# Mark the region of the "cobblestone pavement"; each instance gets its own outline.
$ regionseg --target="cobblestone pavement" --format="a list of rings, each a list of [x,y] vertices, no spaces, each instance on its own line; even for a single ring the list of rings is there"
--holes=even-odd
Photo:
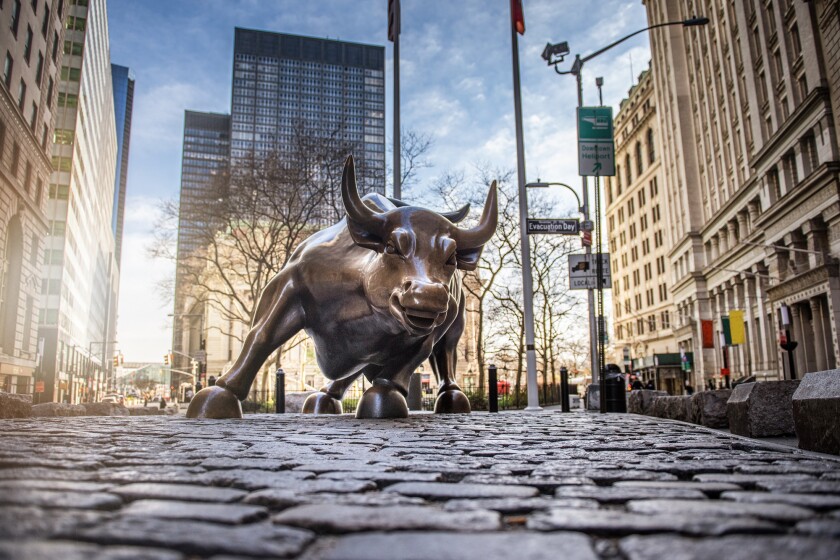
[[[480,560],[605,559],[840,559],[840,460],[761,443],[684,424],[640,416],[545,412],[439,416],[423,414],[392,421],[359,421],[350,416],[259,415],[236,421],[199,421],[165,417],[0,420],[0,559],[88,559],[269,558],[389,560],[395,559]]]

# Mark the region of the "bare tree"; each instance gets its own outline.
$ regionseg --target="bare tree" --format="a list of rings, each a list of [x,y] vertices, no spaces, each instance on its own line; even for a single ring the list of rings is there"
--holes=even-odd
[[[340,130],[326,136],[310,131],[298,123],[291,142],[281,145],[266,155],[250,155],[235,162],[229,170],[218,175],[208,187],[208,203],[192,215],[186,217],[176,203],[167,200],[161,204],[161,220],[156,224],[153,243],[149,248],[150,255],[175,260],[191,302],[212,306],[222,319],[219,323],[208,327],[217,329],[225,335],[241,340],[241,324],[250,325],[261,293],[265,286],[290,259],[295,248],[307,237],[324,226],[332,224],[343,216],[339,192],[341,172],[345,158],[356,146],[341,140]],[[176,255],[173,244],[178,233],[171,227],[185,217],[191,225],[190,233],[196,241],[197,249],[188,255]],[[360,176],[370,179],[371,173],[361,168]]]
[[[413,129],[401,129],[400,140],[400,181],[402,197],[409,199],[415,197],[413,190],[419,178],[419,171],[433,167],[428,158],[428,153],[434,144],[434,137],[430,134],[420,132]],[[388,185],[393,193],[393,169],[386,163]],[[391,155],[393,151],[391,143],[388,150]]]

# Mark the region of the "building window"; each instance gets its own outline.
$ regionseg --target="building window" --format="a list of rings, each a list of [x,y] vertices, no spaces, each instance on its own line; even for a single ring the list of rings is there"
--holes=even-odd
[[[15,0],[12,9],[11,21],[10,28],[14,37],[17,38],[17,34],[20,20],[20,16],[21,4],[20,0]]]
[[[647,132],[648,161],[649,164],[653,164],[655,160],[655,155],[654,134],[652,128],[649,128]]]
[[[637,175],[639,176],[643,173],[643,168],[642,147],[641,142],[637,142],[635,146],[635,155],[637,167]]]
[[[24,111],[26,91],[27,87],[25,82],[22,78],[19,85],[18,100],[18,105],[21,111]]]
[[[625,156],[625,164],[626,180],[628,188],[632,182],[632,175],[631,162],[629,154]]]
[[[20,148],[19,144],[15,142],[13,145],[11,167],[10,165],[10,170],[13,176],[17,176],[19,170],[20,154]]]
[[[34,133],[36,129],[36,124],[38,112],[38,107],[34,100],[31,105],[30,122],[30,128]]]
[[[23,187],[24,185],[24,189],[28,194],[30,191],[32,176],[32,165],[30,161],[26,161],[25,165],[24,180]]]
[[[43,74],[44,58],[43,54],[39,52],[38,57],[38,62],[36,68],[36,82],[39,87],[42,81]]]
[[[52,53],[51,57],[53,62],[56,63],[57,61],[58,48],[59,40],[59,36],[57,31],[54,31],[53,44]]]
[[[14,63],[11,54],[7,52],[4,64],[4,82],[7,88],[7,89],[11,89],[12,74]]]
[[[42,27],[41,32],[43,37],[46,38],[49,25],[50,17],[50,9],[48,5],[45,5],[45,10],[42,23]]]
[[[24,46],[24,59],[27,64],[30,64],[32,42],[33,40],[33,32],[30,26],[27,26],[27,31],[26,38]]]
[[[616,180],[616,197],[618,197],[622,194],[621,175],[621,168],[618,164],[616,167],[615,182]]]

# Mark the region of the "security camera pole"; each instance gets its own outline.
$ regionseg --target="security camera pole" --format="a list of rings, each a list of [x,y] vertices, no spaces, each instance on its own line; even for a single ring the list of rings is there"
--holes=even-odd
[[[577,55],[570,70],[566,71],[559,70],[558,66],[570,52],[568,43],[547,44],[541,56],[560,75],[571,74],[576,77],[578,102],[578,111],[583,105],[582,82],[582,70],[585,63],[629,39],[639,34],[656,28],[675,25],[681,25],[685,27],[706,25],[710,19],[703,17],[696,17],[685,20],[661,23],[635,31],[584,57]],[[598,336],[603,327],[600,319],[597,328],[595,317],[595,300],[592,288],[588,288],[587,293],[590,327],[590,346],[591,368],[593,383],[597,374],[600,378],[601,404],[601,413],[605,412],[604,402],[605,396],[605,388],[603,383],[604,371],[599,367],[598,350]],[[591,223],[589,219],[589,203],[587,177],[582,175],[582,186],[584,214],[584,219],[591,232]],[[591,236],[589,245],[585,243],[585,250],[587,255],[591,254]],[[597,254],[599,264],[602,256]]]

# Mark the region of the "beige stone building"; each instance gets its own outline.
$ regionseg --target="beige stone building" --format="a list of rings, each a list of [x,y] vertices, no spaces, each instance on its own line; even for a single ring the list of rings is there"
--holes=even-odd
[[[675,395],[683,392],[685,380],[679,347],[673,335],[672,322],[675,318],[667,275],[669,243],[664,212],[667,204],[662,179],[662,163],[653,79],[650,70],[640,73],[638,83],[631,88],[627,99],[623,100],[614,121],[616,148],[616,175],[605,181],[606,214],[613,281],[612,291],[614,326],[611,357],[606,361],[628,365],[645,381],[652,380],[659,387]]]
[[[46,196],[51,169],[50,154],[59,68],[64,32],[62,18],[65,2],[60,0],[8,0],[0,3],[0,56],[3,62],[0,93],[0,391],[33,394],[39,361],[38,318],[43,303],[40,270],[43,263],[44,241],[48,234]]]
[[[725,367],[736,378],[752,374],[762,381],[790,377],[786,354],[779,349],[780,306],[790,305],[793,318],[792,335],[799,345],[794,352],[797,378],[805,372],[837,367],[840,357],[837,334],[840,323],[840,277],[837,258],[840,254],[840,162],[837,139],[838,107],[840,100],[840,13],[836,2],[787,0],[706,1],[646,0],[649,25],[686,19],[696,14],[711,18],[704,27],[669,26],[651,31],[652,73],[662,147],[662,192],[668,244],[668,282],[676,311],[672,327],[680,348],[694,354],[693,385],[721,384]],[[739,323],[731,325],[745,333],[743,344],[722,345],[723,317]]]

